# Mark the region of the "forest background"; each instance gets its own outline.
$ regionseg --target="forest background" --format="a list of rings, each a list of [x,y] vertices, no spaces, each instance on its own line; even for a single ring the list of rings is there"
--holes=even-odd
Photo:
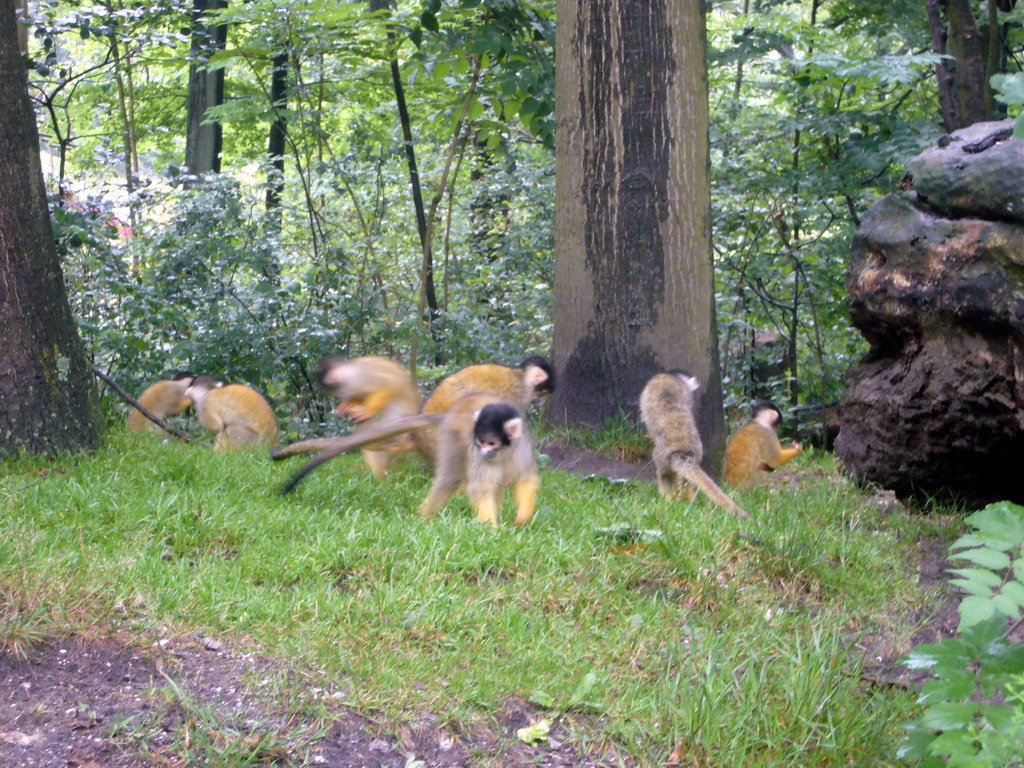
[[[229,5],[219,1],[96,4],[50,0],[25,4],[31,95],[35,101],[59,249],[74,311],[92,359],[130,389],[183,368],[252,384],[267,393],[292,431],[304,432],[327,417],[312,367],[322,354],[385,354],[406,360],[426,384],[457,366],[487,360],[510,363],[551,349],[554,167],[554,1],[487,0],[363,5],[310,0],[269,0]],[[716,305],[726,403],[735,413],[754,393],[812,412],[838,400],[845,370],[867,348],[846,317],[844,265],[853,231],[870,203],[899,183],[905,161],[957,124],[947,107],[950,80],[943,25],[951,43],[971,32],[984,55],[979,108],[993,118],[1006,112],[988,86],[989,75],[1004,72],[1003,101],[1021,104],[1022,11],[1014,2],[732,1],[707,3]]]

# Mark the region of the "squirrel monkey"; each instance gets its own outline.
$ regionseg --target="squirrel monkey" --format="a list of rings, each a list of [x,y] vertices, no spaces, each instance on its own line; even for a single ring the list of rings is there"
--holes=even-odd
[[[145,389],[137,398],[139,404],[161,420],[177,415],[192,405],[192,401],[185,396],[185,392],[195,375],[189,372],[180,372],[170,379],[157,381]],[[164,431],[134,406],[128,413],[127,422],[127,431],[136,432],[141,431],[159,433]]]
[[[517,368],[496,364],[483,364],[468,366],[444,378],[420,409],[422,415],[438,415],[448,411],[464,395],[475,393],[488,393],[507,401],[521,411],[554,389],[554,369],[544,357],[532,356],[522,361]],[[390,378],[384,374],[384,367],[372,367],[368,362],[385,358],[357,358],[347,361],[338,357],[326,358],[321,367],[325,384],[344,400],[354,400],[359,414],[365,414],[383,401],[396,404],[396,408],[387,415],[388,420],[400,410],[415,414],[416,408],[411,405],[416,392],[404,368],[390,360]],[[411,430],[411,438],[374,445],[375,453],[396,453],[415,449],[433,466],[436,452],[436,420],[428,421]],[[274,450],[271,455],[276,460],[303,453],[315,453],[331,449],[335,441],[351,438],[318,438],[298,442]],[[362,389],[339,389],[335,382],[359,381]],[[383,467],[382,478],[392,459],[373,458]],[[344,448],[343,452],[370,442],[366,441]],[[375,466],[368,455],[367,460],[377,475]],[[378,399],[372,396],[378,392],[387,392]],[[344,412],[354,412],[351,404]],[[374,423],[383,423],[383,418]]]
[[[533,516],[539,477],[525,418],[519,410],[509,402],[490,394],[474,394],[461,397],[445,412],[437,429],[434,482],[419,511],[426,518],[431,518],[464,486],[478,520],[497,527],[505,486],[513,485],[517,508],[515,525],[525,525]]]
[[[436,448],[433,485],[419,510],[424,517],[431,518],[464,486],[479,520],[496,527],[505,485],[513,485],[517,506],[516,525],[524,525],[532,518],[539,478],[531,441],[523,414],[509,402],[489,393],[478,393],[458,398],[445,413],[419,414],[373,425],[358,435],[334,439],[331,445],[307,463],[282,489],[283,494],[292,491],[305,476],[322,463],[344,452],[409,432],[417,435],[436,428]]]
[[[422,414],[434,414],[448,412],[463,396],[476,393],[487,393],[506,401],[524,413],[532,403],[537,402],[554,390],[555,380],[553,367],[544,357],[532,356],[523,360],[517,368],[493,363],[472,365],[455,372],[442,380],[420,408]],[[432,464],[437,450],[437,436],[435,430],[426,430],[416,435],[417,448]]]
[[[387,358],[375,356],[346,359],[340,356],[329,356],[319,363],[322,384],[340,401],[333,413],[339,417],[348,415],[357,422],[356,434],[364,431],[365,425],[384,422],[415,414],[420,407],[420,396],[403,365]],[[361,453],[376,478],[383,481],[397,453],[411,451],[415,446],[409,436],[399,436],[373,448],[365,447]]]
[[[214,450],[234,450],[255,444],[275,445],[278,439],[278,429],[275,415],[266,400],[255,389],[243,384],[226,385],[210,376],[199,376],[194,379],[184,394],[192,400],[200,424],[215,433]]]
[[[762,481],[768,472],[796,457],[802,450],[802,444],[794,442],[789,449],[782,448],[776,431],[781,422],[781,413],[775,405],[767,401],[758,401],[753,406],[751,420],[741,427],[728,443],[725,456],[724,473],[726,482],[737,489],[747,489]]]
[[[656,468],[659,491],[666,499],[673,500],[679,492],[687,499],[693,499],[693,485],[704,492],[713,502],[737,517],[748,518],[748,514],[725,494],[722,490],[699,466],[703,456],[703,447],[693,414],[693,396],[699,385],[698,380],[681,372],[658,373],[647,382],[640,396],[641,419],[654,443],[653,457]]]

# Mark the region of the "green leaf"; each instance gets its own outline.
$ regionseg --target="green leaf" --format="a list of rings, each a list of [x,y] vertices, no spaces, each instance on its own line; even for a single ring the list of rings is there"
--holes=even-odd
[[[947,679],[936,679],[930,680],[923,686],[917,702],[923,705],[931,705],[944,701],[968,699],[975,691],[975,684],[974,675],[966,671],[951,674]]]
[[[919,725],[917,720],[904,726],[907,734],[906,741],[897,749],[897,757],[903,760],[910,759],[924,759],[929,753],[928,747],[936,738],[934,734]]]
[[[529,701],[547,709],[551,709],[555,707],[555,699],[549,694],[539,689],[530,694]]]
[[[998,575],[989,570],[978,568],[964,568],[960,569],[951,569],[950,572],[961,577],[958,581],[962,581],[976,586],[976,588],[985,588],[989,590],[997,588],[1002,584],[1002,578]]]
[[[518,738],[528,744],[534,745],[546,740],[549,736],[551,724],[551,719],[544,719],[533,725],[518,729],[517,734]]]
[[[436,17],[434,13],[429,11],[425,11],[421,14],[420,19],[421,25],[427,30],[435,33],[439,31],[439,25]]]
[[[967,644],[958,639],[949,638],[935,644],[927,644],[919,646],[912,650],[901,662],[905,666],[911,669],[930,669],[939,666],[955,671],[959,671],[972,661],[974,656]]]
[[[966,518],[967,523],[982,532],[999,538],[1005,541],[1011,541],[1017,544],[1024,542],[1024,508],[1009,502],[999,502],[990,505]]]
[[[1011,580],[1002,586],[1001,593],[1009,597],[1024,607],[1024,584],[1017,580]],[[1014,569],[1016,573],[1018,567],[1016,563],[1022,562],[1019,560],[1015,562]]]
[[[983,704],[981,707],[981,714],[987,724],[997,731],[1006,730],[1012,728],[1015,720],[1019,716],[1014,707],[1003,704]]]
[[[992,618],[995,614],[995,607],[991,600],[986,597],[974,596],[969,596],[962,601],[959,607],[961,618],[958,628],[959,631],[964,632],[969,628],[982,623]]]
[[[579,683],[570,698],[567,708],[571,709],[578,706],[586,700],[592,693],[597,683],[597,675],[593,672],[587,672]]]
[[[1007,595],[1005,591],[997,594],[993,595],[992,600],[993,604],[997,611],[1010,618],[1015,618],[1019,615],[1021,606],[1017,601]]]
[[[948,756],[952,764],[959,766],[968,765],[964,761],[976,757],[978,753],[978,746],[974,737],[969,731],[959,730],[951,730],[943,733],[934,739],[927,749],[929,753],[936,756]]]
[[[1011,563],[1010,557],[1003,552],[987,547],[969,550],[961,553],[950,555],[951,559],[964,559],[994,571],[1008,568]]]
[[[968,727],[979,712],[979,705],[968,702],[944,702],[933,705],[926,710],[919,720],[922,727],[935,731],[942,731]]]

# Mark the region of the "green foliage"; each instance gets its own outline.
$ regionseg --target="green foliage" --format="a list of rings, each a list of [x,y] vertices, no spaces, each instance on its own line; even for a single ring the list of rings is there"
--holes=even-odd
[[[1018,72],[1013,74],[1001,74],[993,75],[991,82],[993,88],[996,92],[999,100],[1008,105],[1019,107],[1024,106],[1024,72]],[[1024,139],[1024,112],[1018,110],[1014,131],[1014,136],[1019,139]]]
[[[266,390],[299,430],[321,421],[324,409],[308,380],[318,353],[382,353],[448,369],[487,358],[512,363],[527,353],[551,349],[553,280],[554,0],[407,0],[372,13],[367,4],[320,0],[232,2],[206,20],[229,26],[225,50],[191,52],[191,5],[180,0],[86,6],[65,0],[31,3],[29,70],[51,184],[61,199],[52,206],[79,321],[97,360],[133,388],[171,369],[206,366],[217,376],[246,379]],[[786,410],[832,404],[840,397],[844,372],[866,348],[846,317],[845,263],[853,232],[867,207],[896,185],[905,161],[942,134],[936,108],[935,63],[924,5],[915,1],[745,2],[726,0],[709,5],[708,27],[717,318],[727,406],[743,412],[753,397],[770,397]],[[223,126],[222,178],[199,185],[184,170],[184,107],[191,65],[224,71],[229,99],[206,115]],[[404,86],[424,198],[437,203],[431,242],[440,311],[430,334],[419,306],[422,260],[392,82],[392,60]],[[272,216],[263,213],[268,171],[265,148],[271,119],[285,117],[287,134],[282,205]],[[269,67],[281,53],[288,56],[287,103],[269,104]],[[1021,10],[1000,14],[1011,70],[1021,43]],[[1010,105],[1021,103],[1019,72],[993,80]],[[771,349],[758,343],[768,333],[779,340]]]
[[[902,662],[911,669],[927,669],[934,678],[925,684],[917,700],[924,712],[907,726],[908,737],[899,755],[920,760],[922,766],[954,766],[958,768],[989,768],[1024,765],[1024,646],[1007,640],[1006,618],[1019,619],[1024,605],[1024,507],[1004,502],[990,505],[966,519],[975,532],[961,537],[951,546],[951,558],[969,561],[973,567],[955,569],[958,578],[951,582],[969,594],[960,602],[960,636],[917,647]]]

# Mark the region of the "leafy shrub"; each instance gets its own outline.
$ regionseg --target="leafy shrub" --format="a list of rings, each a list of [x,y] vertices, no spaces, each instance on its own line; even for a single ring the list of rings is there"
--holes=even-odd
[[[959,577],[951,582],[968,593],[960,604],[959,636],[916,648],[901,662],[911,669],[928,669],[935,678],[924,685],[917,702],[925,707],[921,715],[907,726],[908,738],[899,756],[920,759],[922,767],[951,766],[958,768],[989,768],[1024,765],[1024,646],[1008,641],[1007,619],[1020,619],[1024,598],[1024,507],[1003,502],[990,505],[966,519],[975,532],[962,536],[951,546],[951,558],[968,561],[969,566],[952,571]]]

